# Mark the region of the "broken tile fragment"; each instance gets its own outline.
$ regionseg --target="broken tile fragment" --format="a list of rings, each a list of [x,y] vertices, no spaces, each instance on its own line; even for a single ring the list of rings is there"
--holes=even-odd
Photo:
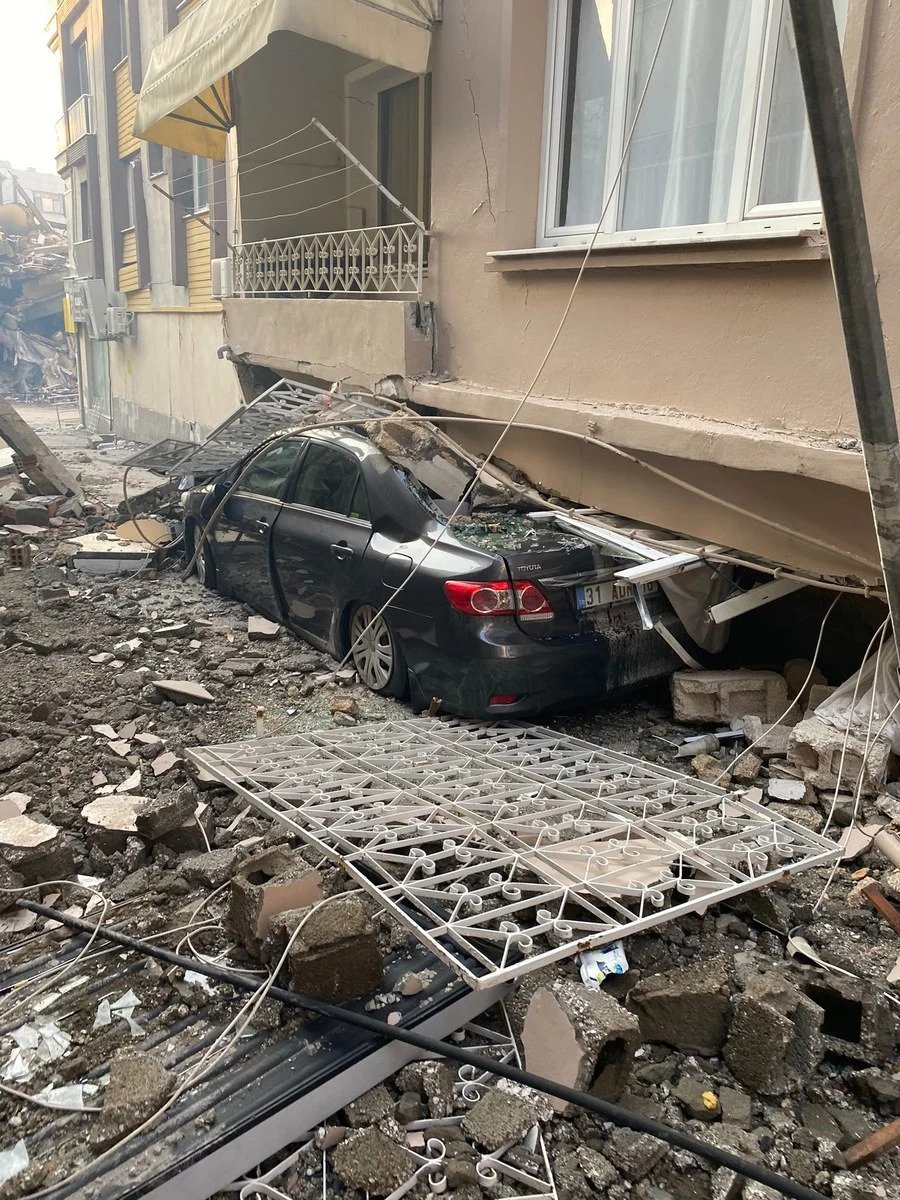
[[[210,703],[215,699],[210,692],[202,685],[191,681],[183,680],[160,679],[153,681],[154,686],[165,695],[176,702],[181,704],[202,703]]]
[[[249,616],[247,631],[249,640],[270,640],[280,637],[282,630],[282,626],[263,617],[257,615]]]
[[[176,766],[181,760],[179,756],[169,750],[155,757],[150,764],[154,775],[158,777],[166,773]]]

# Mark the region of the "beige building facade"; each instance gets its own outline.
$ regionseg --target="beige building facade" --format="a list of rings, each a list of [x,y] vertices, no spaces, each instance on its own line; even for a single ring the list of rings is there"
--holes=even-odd
[[[448,416],[517,422],[498,451],[560,496],[798,567],[873,581],[878,575],[875,539],[786,0],[393,0],[333,0],[212,0],[177,7],[165,38],[161,0],[141,0],[149,42],[132,128],[144,149],[170,166],[192,151],[212,159],[225,196],[211,270],[221,302],[187,292],[186,317],[163,281],[128,295],[139,321],[135,345],[113,348],[113,378],[135,433],[147,427],[147,410],[202,429],[237,396],[217,351],[254,368],[259,385],[278,375],[372,389],[385,379],[414,403]],[[836,0],[891,365],[900,296],[900,208],[896,203],[895,81],[900,60],[900,22],[891,7],[871,0]],[[150,255],[165,274],[160,227],[171,221],[171,205],[147,193],[154,206]],[[496,427],[454,423],[452,429],[475,448],[493,445]],[[535,381],[586,257],[586,267],[556,348]],[[145,379],[155,368],[163,386],[148,396]]]
[[[222,305],[212,297],[210,264],[222,234],[224,191],[220,202],[210,163],[137,140],[133,132],[137,96],[150,50],[188,15],[189,6],[172,0],[60,0],[53,7],[47,35],[59,58],[63,108],[57,136],[57,167],[66,184],[68,226],[73,249],[69,307],[77,340],[81,400],[86,423],[94,431],[151,440],[171,435],[190,440],[221,421],[240,402],[241,394],[231,366],[215,357],[222,342]]]

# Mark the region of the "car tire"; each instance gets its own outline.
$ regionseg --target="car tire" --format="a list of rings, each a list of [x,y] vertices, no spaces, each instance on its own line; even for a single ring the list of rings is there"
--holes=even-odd
[[[351,611],[348,629],[348,651],[350,659],[361,681],[373,692],[398,698],[404,698],[408,691],[408,671],[406,661],[398,639],[385,615],[380,613],[376,607],[367,603],[356,603]]]
[[[216,567],[213,552],[208,540],[204,540],[196,562],[194,566],[194,570],[200,583],[214,592],[217,588]],[[195,553],[201,534],[199,529],[195,525],[192,529],[191,546],[191,553]]]

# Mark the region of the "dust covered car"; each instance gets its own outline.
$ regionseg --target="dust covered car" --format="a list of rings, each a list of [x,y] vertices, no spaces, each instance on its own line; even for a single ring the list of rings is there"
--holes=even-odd
[[[613,573],[640,560],[552,526],[529,514],[533,496],[488,477],[476,482],[476,463],[447,438],[426,436],[421,428],[399,421],[357,428],[314,428],[272,440],[242,478],[252,454],[186,497],[186,541],[191,553],[224,496],[224,508],[204,539],[196,568],[202,583],[245,602],[337,659],[349,657],[363,682],[374,691],[410,700],[419,709],[439,697],[444,712],[473,717],[516,717],[584,705],[669,673],[679,661],[659,627],[686,641],[686,633],[657,583],[645,584],[639,593]]]

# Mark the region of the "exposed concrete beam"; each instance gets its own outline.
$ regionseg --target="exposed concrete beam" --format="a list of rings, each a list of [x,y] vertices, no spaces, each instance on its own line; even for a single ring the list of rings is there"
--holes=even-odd
[[[21,470],[25,472],[43,494],[55,494],[82,499],[82,491],[74,477],[17,412],[7,400],[0,398],[0,436],[14,452]]]

